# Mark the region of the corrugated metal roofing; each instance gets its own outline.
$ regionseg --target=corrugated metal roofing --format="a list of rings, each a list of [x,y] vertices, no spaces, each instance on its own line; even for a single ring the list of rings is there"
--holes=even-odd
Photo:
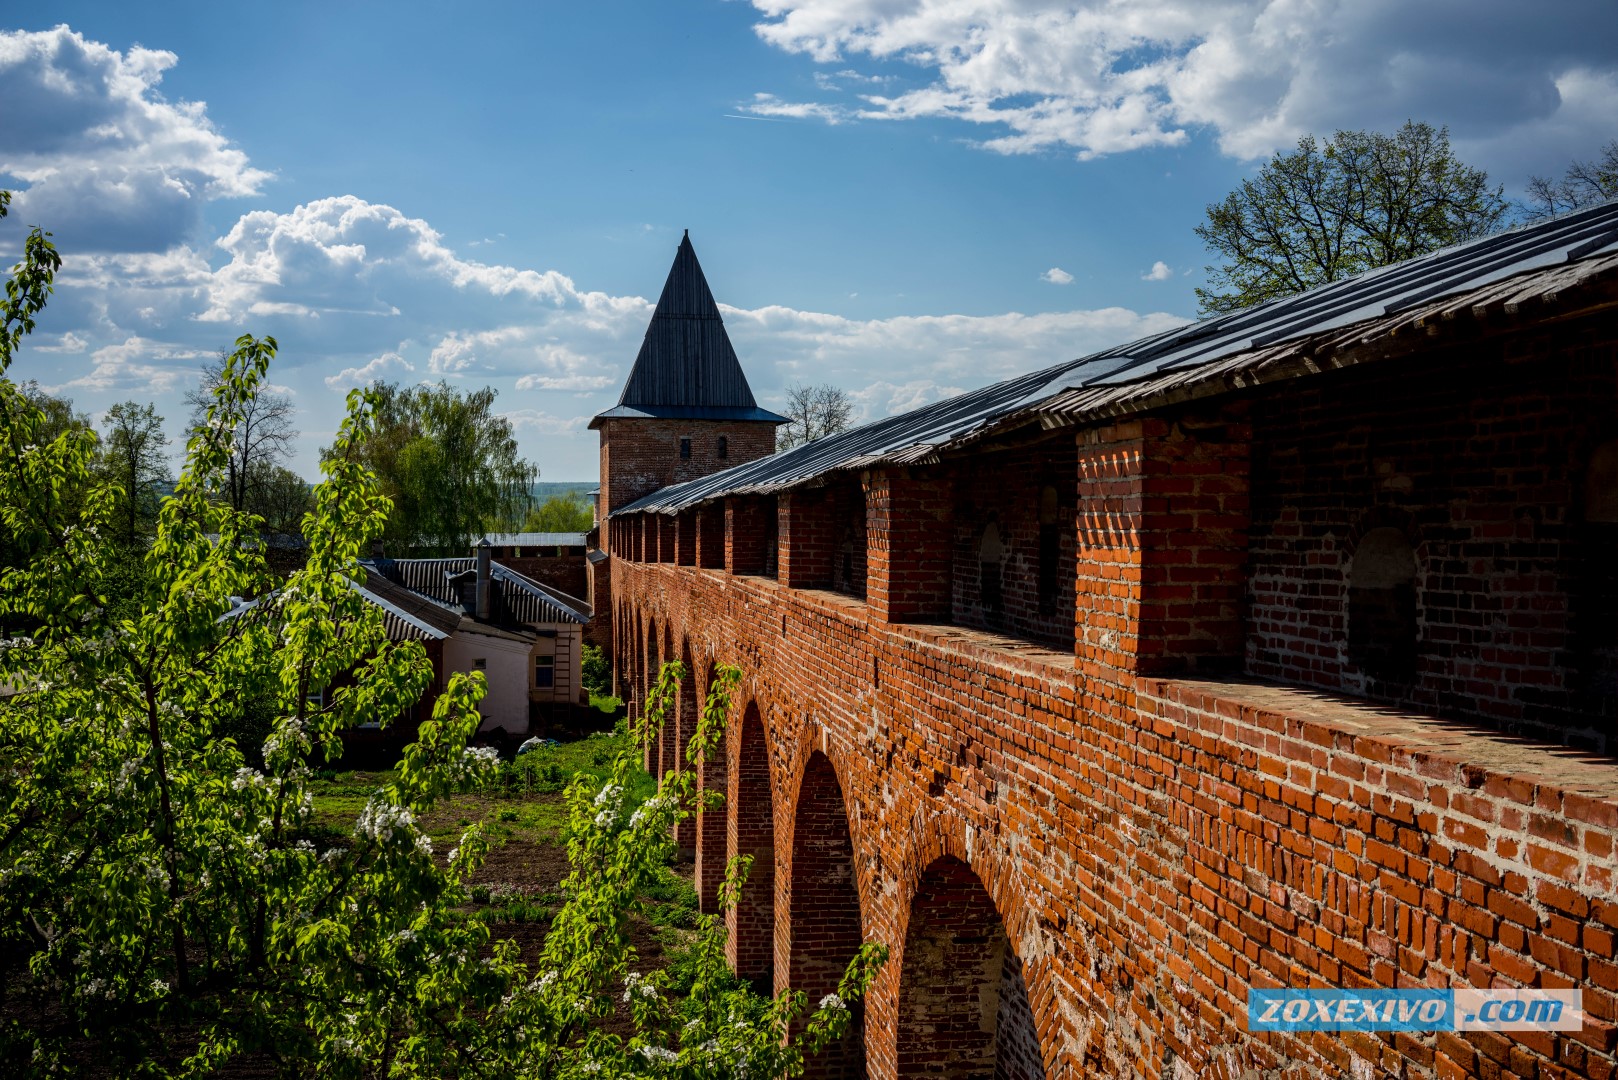
[[[950,446],[966,444],[994,430],[1044,416],[1058,423],[1150,407],[1161,395],[1207,381],[1230,387],[1263,380],[1255,372],[1309,341],[1313,349],[1421,323],[1442,313],[1483,304],[1510,306],[1521,294],[1550,295],[1596,276],[1618,273],[1618,204],[1615,200],[1546,222],[1485,237],[1246,310],[1184,326],[958,396],[682,484],[660,489],[614,512],[673,512],[724,495],[779,492],[837,470],[921,463]],[[1277,378],[1332,365],[1316,364],[1272,373]]]
[[[581,532],[519,532],[515,533],[490,533],[483,537],[492,547],[557,547],[586,546],[586,535]]]
[[[442,640],[455,631],[463,618],[463,611],[434,601],[390,580],[370,566],[364,566],[365,583],[354,587],[365,599],[382,610],[389,638],[393,640]]]
[[[491,622],[527,625],[541,625],[553,623],[586,623],[591,617],[590,607],[582,601],[537,582],[496,562],[491,568],[491,578],[496,587],[492,592]],[[462,610],[459,589],[449,578],[459,574],[477,571],[475,558],[464,558],[367,560],[364,565],[389,581],[458,611]]]
[[[784,422],[785,418],[758,408],[687,234],[681,241],[637,358],[615,409],[600,414],[591,423],[592,428],[603,419],[622,416],[683,418],[752,419]],[[693,410],[723,410],[727,415],[703,416]]]

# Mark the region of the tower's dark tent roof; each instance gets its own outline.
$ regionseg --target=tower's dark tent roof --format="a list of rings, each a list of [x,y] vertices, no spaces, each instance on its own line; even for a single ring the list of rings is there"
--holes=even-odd
[[[722,318],[687,234],[682,240],[635,363],[616,407],[597,416],[591,427],[604,418],[643,417],[785,422],[786,418],[757,406],[725,328]]]

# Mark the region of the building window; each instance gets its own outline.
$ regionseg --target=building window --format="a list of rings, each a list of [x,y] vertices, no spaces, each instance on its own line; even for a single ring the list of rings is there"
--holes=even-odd
[[[1416,590],[1417,562],[1413,546],[1402,530],[1384,526],[1368,531],[1356,547],[1349,575],[1348,604],[1348,650],[1350,660],[1367,675],[1394,688],[1412,682],[1416,672],[1418,637],[1418,615]]]
[[[691,439],[688,437],[682,437],[679,442],[680,454],[681,459],[691,459]]]
[[[487,666],[486,658],[475,658],[472,662],[472,666],[474,670],[485,671]]]
[[[728,436],[719,436],[717,440],[717,457],[721,459],[728,458]]]
[[[535,656],[535,686],[540,689],[551,688],[554,684],[554,673],[555,657],[550,655]]]

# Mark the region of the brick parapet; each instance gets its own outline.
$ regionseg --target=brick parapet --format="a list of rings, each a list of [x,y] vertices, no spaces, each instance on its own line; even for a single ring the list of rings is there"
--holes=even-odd
[[[853,871],[864,935],[896,949],[868,1001],[866,1042],[872,1076],[895,1076],[902,945],[920,875],[943,854],[960,859],[982,880],[1018,956],[1047,1076],[1174,1075],[1274,1070],[1376,1075],[1477,1074],[1501,1060],[1565,1075],[1603,1075],[1613,1067],[1618,911],[1613,884],[1618,795],[1609,767],[1442,720],[1276,686],[1142,677],[988,633],[952,627],[882,623],[863,602],[827,592],[794,590],[764,579],[614,560],[614,595],[705,657],[741,665],[771,746],[777,929],[790,946],[792,839],[799,779],[812,753],[825,753],[838,775],[855,853]],[[1585,1032],[1562,1036],[1250,1036],[1242,1028],[1249,985],[1450,985],[1491,980],[1503,985],[1579,985],[1594,1019]]]
[[[898,470],[882,470],[868,475],[864,482],[867,536],[866,596],[875,618],[892,622],[948,620],[951,611],[953,587],[953,521],[954,481],[949,477],[920,475]]]
[[[832,579],[834,532],[833,508],[825,487],[797,491],[777,496],[778,578],[782,584],[795,588],[818,588],[830,586]]]

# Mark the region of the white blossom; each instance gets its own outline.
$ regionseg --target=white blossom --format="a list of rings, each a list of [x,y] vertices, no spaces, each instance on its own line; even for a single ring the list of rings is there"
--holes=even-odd
[[[642,1045],[639,1049],[640,1054],[649,1061],[660,1061],[670,1064],[678,1063],[678,1054],[660,1047]]]
[[[820,1002],[820,1009],[828,1009],[836,1011],[844,1011],[847,1007],[842,998],[834,992],[826,995]]]
[[[625,979],[625,989],[622,1000],[627,1004],[631,1004],[636,997],[649,1001],[657,999],[658,993],[655,985],[645,979],[639,972],[629,972]]]
[[[396,832],[415,835],[415,821],[413,813],[408,808],[397,806],[374,797],[362,811],[356,824],[355,833],[381,843],[391,842]]]

